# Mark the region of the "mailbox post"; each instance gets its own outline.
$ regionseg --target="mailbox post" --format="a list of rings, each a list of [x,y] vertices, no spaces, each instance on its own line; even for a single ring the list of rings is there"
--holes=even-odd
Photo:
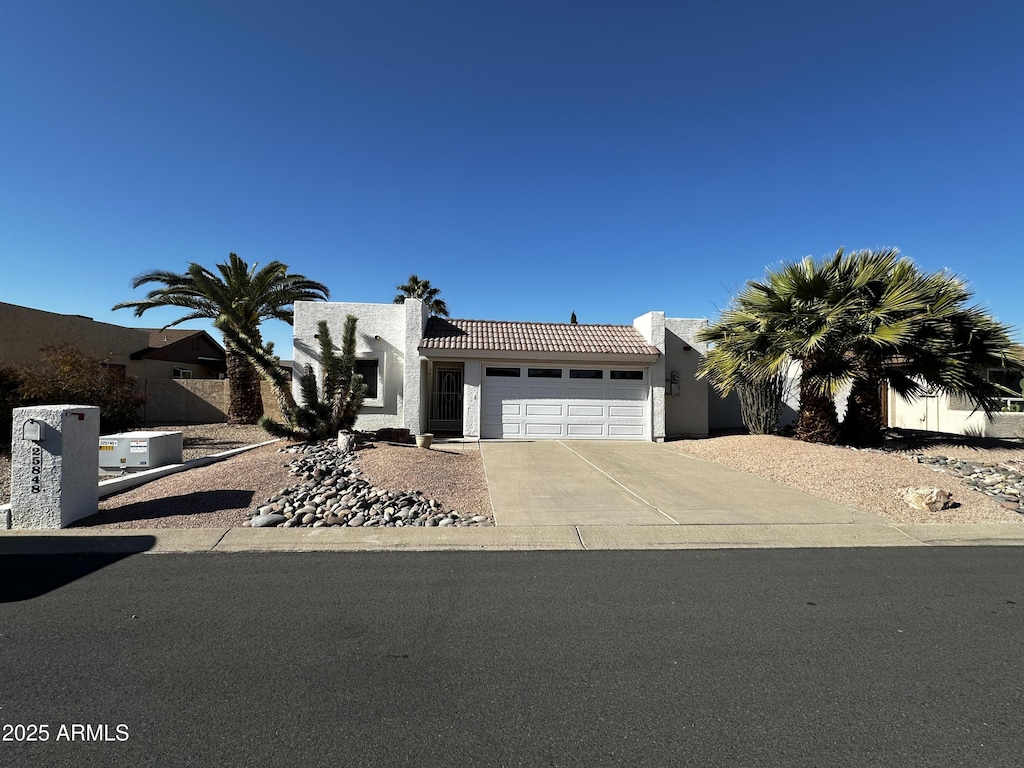
[[[17,408],[13,410],[11,484],[11,527],[15,529],[40,529],[63,528],[77,520],[96,513],[98,506],[98,468],[99,408],[93,406],[54,405]]]

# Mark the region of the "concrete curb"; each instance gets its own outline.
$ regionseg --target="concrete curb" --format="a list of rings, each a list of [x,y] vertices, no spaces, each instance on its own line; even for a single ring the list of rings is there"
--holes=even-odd
[[[281,437],[263,442],[202,457],[178,464],[169,465],[133,473],[104,481],[98,483],[99,494],[98,498],[103,499],[163,477],[184,471],[209,465],[257,448],[279,442]]]
[[[81,529],[0,531],[0,555],[179,553],[402,551],[531,551],[749,549],[788,548],[998,546],[1024,546],[1024,525],[999,523],[972,524],[722,525],[650,526],[537,526],[477,528],[266,529],[234,528],[200,529]]]

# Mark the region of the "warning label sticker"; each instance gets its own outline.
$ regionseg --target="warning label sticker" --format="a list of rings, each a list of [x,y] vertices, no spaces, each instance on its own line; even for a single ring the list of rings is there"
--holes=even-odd
[[[129,453],[143,453],[147,452],[147,441],[143,440],[130,440]]]

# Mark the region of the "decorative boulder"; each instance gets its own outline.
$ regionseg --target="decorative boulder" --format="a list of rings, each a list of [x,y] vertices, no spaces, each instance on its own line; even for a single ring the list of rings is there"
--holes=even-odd
[[[919,487],[909,487],[903,493],[903,497],[909,506],[916,509],[929,511],[934,513],[950,506],[952,502],[952,493],[939,488]]]

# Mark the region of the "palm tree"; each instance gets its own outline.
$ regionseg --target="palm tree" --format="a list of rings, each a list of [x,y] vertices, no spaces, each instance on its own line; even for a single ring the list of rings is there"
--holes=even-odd
[[[149,292],[144,300],[117,304],[113,309],[132,308],[136,317],[140,317],[149,309],[166,306],[180,307],[190,311],[164,328],[197,319],[211,319],[224,334],[227,353],[227,376],[229,384],[229,423],[256,424],[263,413],[259,374],[250,357],[259,352],[268,352],[260,333],[260,322],[274,318],[292,324],[294,301],[325,300],[330,296],[327,287],[300,274],[288,273],[287,266],[274,260],[259,270],[255,262],[251,267],[234,253],[230,253],[228,262],[216,265],[217,273],[195,263],[190,263],[184,273],[156,270],[144,273],[132,279],[132,288],[153,283],[163,284]]]
[[[708,378],[718,391],[725,394],[740,386],[769,379],[787,372],[792,362],[800,362],[799,411],[796,431],[798,438],[812,442],[834,443],[838,441],[839,426],[834,397],[842,383],[837,359],[841,360],[840,340],[844,337],[844,326],[850,303],[845,291],[843,254],[841,249],[833,258],[820,261],[807,258],[800,262],[782,265],[777,271],[769,271],[763,282],[748,282],[717,322],[700,333],[699,340],[715,344],[699,367],[698,375]]]
[[[963,281],[945,271],[922,275],[909,260],[901,260],[894,268],[879,278],[873,289],[868,291],[863,314],[866,332],[856,339],[848,356],[851,361],[852,383],[841,435],[844,441],[856,445],[878,444],[887,425],[881,397],[882,389],[887,386],[906,399],[914,399],[929,389],[968,399],[988,415],[998,406],[998,385],[987,380],[986,369],[1002,368],[1013,354],[1009,328],[997,322],[978,307],[970,305],[973,295]]]
[[[928,387],[968,398],[989,413],[995,406],[996,387],[986,380],[983,367],[1000,366],[1012,350],[1008,330],[976,307],[965,306],[972,296],[963,283],[945,272],[924,275],[895,249],[844,254],[841,248],[834,256],[817,261],[811,258],[770,271],[762,283],[749,282],[718,321],[703,332],[702,340],[716,343],[699,370],[723,394],[749,381],[763,381],[784,371],[792,360],[801,364],[800,405],[796,435],[804,440],[834,443],[840,438],[857,445],[879,442],[886,423],[881,405],[881,387],[888,385],[904,397],[915,398]],[[846,385],[852,387],[841,432],[833,397]]]
[[[401,304],[408,298],[414,298],[421,299],[427,307],[431,316],[449,317],[449,312],[446,302],[438,297],[440,293],[440,289],[432,287],[429,280],[422,280],[415,274],[410,274],[407,283],[395,287],[399,293],[394,298],[393,304]]]

